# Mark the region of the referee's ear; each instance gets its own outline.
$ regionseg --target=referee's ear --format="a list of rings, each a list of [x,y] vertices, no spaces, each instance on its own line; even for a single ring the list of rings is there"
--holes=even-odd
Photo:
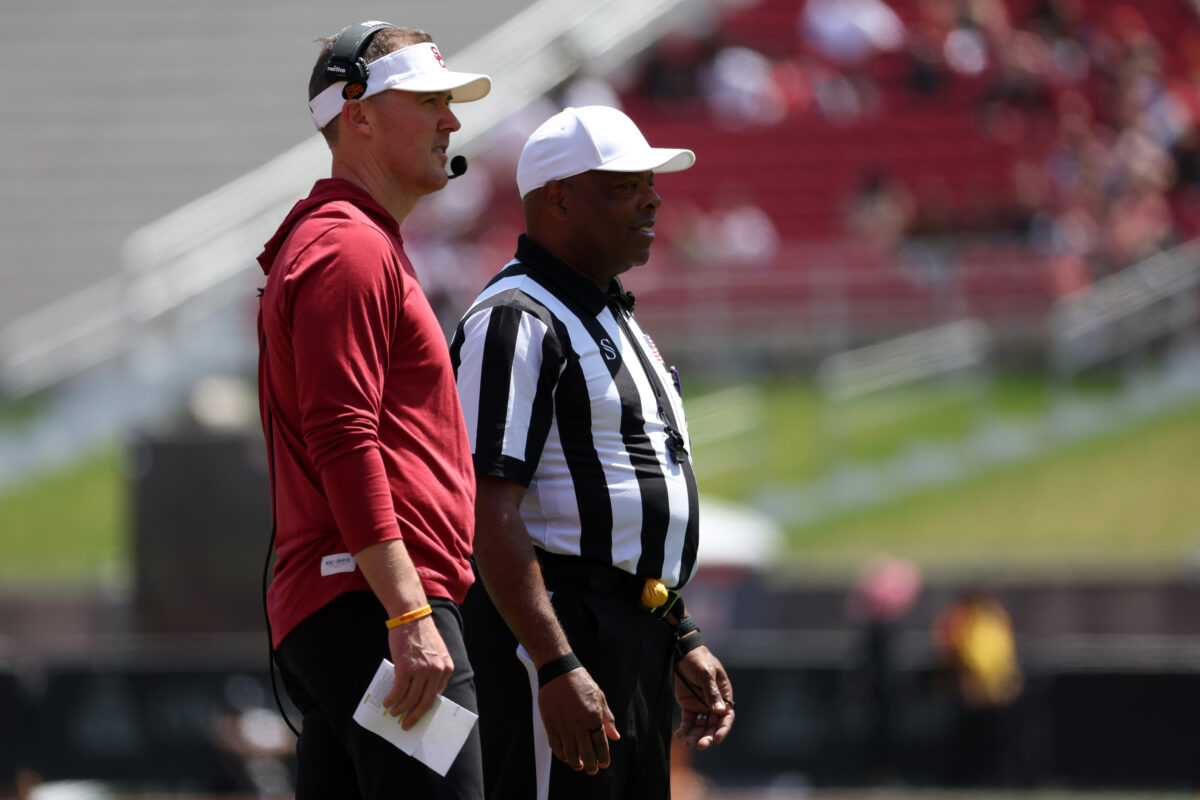
[[[568,184],[560,180],[553,180],[544,185],[540,190],[541,200],[548,214],[555,219],[561,221],[566,219],[568,215],[567,211],[568,199],[570,192]]]

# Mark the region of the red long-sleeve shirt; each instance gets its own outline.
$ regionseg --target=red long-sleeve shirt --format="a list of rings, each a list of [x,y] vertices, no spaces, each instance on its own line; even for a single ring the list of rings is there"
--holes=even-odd
[[[475,485],[470,451],[444,335],[404,252],[396,221],[364,191],[344,180],[318,180],[308,198],[297,203],[258,259],[268,279],[260,305],[259,330],[263,350],[259,366],[260,407],[272,471],[277,560],[267,602],[275,647],[300,622],[343,592],[369,588],[360,570],[346,557],[382,540],[403,539],[427,594],[461,602],[473,578],[470,563]]]

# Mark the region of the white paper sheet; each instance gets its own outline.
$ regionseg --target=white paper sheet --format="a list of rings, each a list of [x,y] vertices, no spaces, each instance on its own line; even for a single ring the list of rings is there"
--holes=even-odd
[[[436,699],[434,705],[411,730],[405,731],[401,726],[402,717],[393,717],[381,704],[391,690],[395,678],[394,665],[384,658],[353,715],[353,719],[363,727],[383,737],[407,754],[416,758],[441,775],[445,775],[465,742],[477,719],[477,715],[440,695]]]

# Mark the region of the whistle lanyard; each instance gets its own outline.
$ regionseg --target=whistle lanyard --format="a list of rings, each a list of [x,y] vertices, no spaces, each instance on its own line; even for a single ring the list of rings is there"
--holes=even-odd
[[[629,340],[633,350],[635,351],[654,392],[660,418],[663,422],[669,451],[674,462],[678,464],[687,463],[689,457],[684,438],[681,433],[670,400],[665,395],[665,389],[660,379],[659,372],[652,364],[637,340],[637,336],[627,318],[628,311],[618,305],[611,308],[621,329]]]

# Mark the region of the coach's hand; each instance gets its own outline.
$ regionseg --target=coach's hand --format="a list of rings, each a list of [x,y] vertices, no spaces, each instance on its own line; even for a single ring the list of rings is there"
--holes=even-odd
[[[675,733],[676,738],[683,738],[685,746],[703,749],[723,741],[732,726],[735,715],[731,683],[721,663],[706,646],[701,646],[689,652],[677,662],[675,670],[675,695],[681,710],[681,722]]]
[[[395,668],[394,686],[382,703],[394,717],[406,713],[401,725],[404,730],[409,730],[431,709],[437,696],[445,691],[454,669],[453,661],[431,616],[389,630],[389,648]]]
[[[620,736],[615,724],[615,718],[608,706],[603,692],[584,668],[576,668],[551,680],[539,691],[538,703],[550,746],[555,756],[577,771],[583,770],[592,775],[611,764],[609,740],[618,740]]]

